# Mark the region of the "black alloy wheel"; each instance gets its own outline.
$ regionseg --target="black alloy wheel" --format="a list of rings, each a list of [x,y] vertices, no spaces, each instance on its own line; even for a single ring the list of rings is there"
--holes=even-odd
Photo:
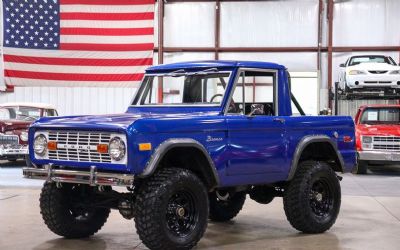
[[[192,193],[188,192],[184,190],[182,190],[175,193],[170,199],[167,205],[166,219],[167,227],[170,231],[178,237],[184,237],[188,235],[192,231],[196,225],[198,221],[199,216],[199,212],[195,204],[195,200]]]
[[[312,185],[311,191],[310,194],[310,206],[312,210],[315,215],[321,218],[324,218],[330,216],[333,208],[334,201],[333,188],[327,180],[322,178],[320,179],[315,181]]]

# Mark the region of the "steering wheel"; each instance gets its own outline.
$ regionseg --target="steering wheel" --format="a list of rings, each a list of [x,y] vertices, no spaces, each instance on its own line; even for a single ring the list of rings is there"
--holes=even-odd
[[[215,95],[211,97],[210,102],[211,104],[215,98],[219,97],[223,97],[223,95],[221,94],[215,94]]]

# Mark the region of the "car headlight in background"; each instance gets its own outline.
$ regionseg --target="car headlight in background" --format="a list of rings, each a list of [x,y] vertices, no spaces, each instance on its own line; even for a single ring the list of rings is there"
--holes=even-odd
[[[124,142],[121,138],[117,137],[115,137],[110,141],[109,146],[109,153],[111,158],[116,161],[119,161],[123,159],[125,155],[126,151],[126,147]]]
[[[367,136],[363,136],[362,138],[362,142],[365,143],[372,143],[372,137]]]
[[[40,134],[39,135],[35,137],[33,147],[35,153],[42,156],[43,155],[46,153],[47,147],[47,140],[45,136],[46,135]]]
[[[362,149],[372,149],[372,137],[368,136],[363,136],[362,139]]]
[[[350,70],[348,74],[351,75],[359,75],[366,74],[366,72],[361,70]]]
[[[28,132],[24,131],[22,131],[20,135],[20,138],[21,140],[26,142],[27,140],[28,142]]]
[[[400,70],[393,70],[395,71],[391,71],[390,74],[400,74]]]

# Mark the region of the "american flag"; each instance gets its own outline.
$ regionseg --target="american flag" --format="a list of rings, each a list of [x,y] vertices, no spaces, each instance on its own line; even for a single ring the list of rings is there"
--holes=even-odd
[[[142,78],[145,68],[152,64],[154,41],[154,8],[155,0],[3,0],[3,30],[4,76],[7,85],[18,86],[88,86],[135,87]]]

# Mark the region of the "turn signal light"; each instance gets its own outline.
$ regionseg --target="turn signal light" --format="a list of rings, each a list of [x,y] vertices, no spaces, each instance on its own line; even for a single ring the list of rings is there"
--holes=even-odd
[[[103,154],[108,153],[108,145],[106,144],[98,144],[97,147],[97,152]]]
[[[48,150],[57,150],[57,142],[55,141],[49,141],[47,145]]]
[[[139,151],[149,151],[153,148],[152,147],[151,143],[142,143],[140,144],[139,145]]]

